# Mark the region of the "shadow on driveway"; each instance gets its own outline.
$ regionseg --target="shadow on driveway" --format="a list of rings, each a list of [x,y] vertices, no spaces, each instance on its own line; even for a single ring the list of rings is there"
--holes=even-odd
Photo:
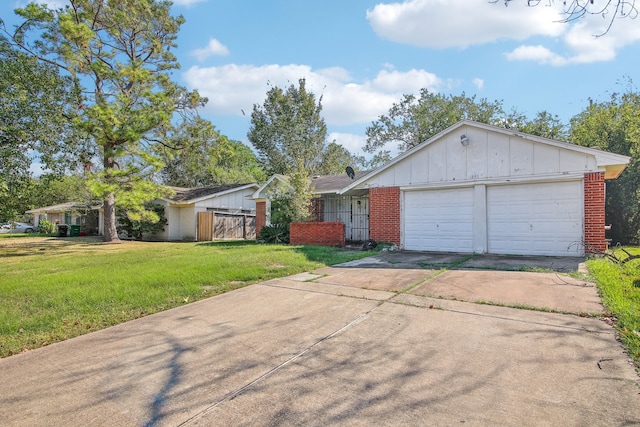
[[[567,273],[578,271],[580,264],[584,262],[584,257],[519,256],[515,255],[471,254],[426,252],[396,251],[392,252],[382,252],[374,256],[342,264],[337,267],[385,268],[404,269],[438,269],[442,268],[455,269],[476,269],[518,271],[539,271],[543,270]]]

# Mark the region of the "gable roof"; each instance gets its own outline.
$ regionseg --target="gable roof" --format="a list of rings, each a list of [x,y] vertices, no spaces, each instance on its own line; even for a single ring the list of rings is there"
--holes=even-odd
[[[98,210],[102,208],[102,204],[96,205],[91,205],[86,203],[78,202],[67,202],[65,203],[27,210],[26,213],[32,214],[43,213],[54,213],[74,211],[85,210]]]
[[[346,173],[344,173],[337,175],[329,175],[313,176],[311,184],[316,194],[338,193],[339,191],[353,183],[353,182],[366,176],[372,171],[358,171],[352,180]]]
[[[424,149],[449,134],[454,132],[459,129],[466,126],[493,132],[508,136],[516,136],[526,140],[584,154],[593,156],[596,160],[597,166],[605,171],[605,179],[614,179],[618,177],[626,167],[630,160],[630,157],[603,151],[599,149],[581,146],[574,144],[554,140],[533,135],[513,130],[477,122],[470,120],[462,120],[433,136],[424,142],[398,156],[379,168],[364,176],[355,179],[351,184],[341,190],[339,194],[343,194],[365,182],[369,179],[376,176],[419,151]]]
[[[263,184],[253,193],[252,198],[257,199],[263,198],[266,196],[261,195],[262,192],[275,182],[275,183],[279,183],[287,187],[291,187],[288,177],[284,175],[278,174],[274,174]]]
[[[191,188],[175,187],[169,187],[176,193],[172,196],[165,199],[169,201],[179,203],[194,203],[213,196],[219,196],[225,194],[250,188],[258,188],[257,184],[254,183],[250,184],[230,184],[215,186]]]
[[[345,173],[334,175],[321,175],[313,176],[312,179],[311,184],[314,194],[337,194],[344,188],[356,180],[365,176],[372,171],[359,171],[355,173],[354,179],[352,179]],[[287,187],[292,187],[287,176],[279,174],[274,174],[251,196],[255,199],[263,198],[267,196],[261,193],[275,182],[281,184]]]

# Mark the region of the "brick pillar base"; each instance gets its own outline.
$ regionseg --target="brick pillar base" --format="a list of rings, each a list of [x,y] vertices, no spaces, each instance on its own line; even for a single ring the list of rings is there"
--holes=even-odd
[[[603,172],[585,173],[584,182],[584,232],[585,252],[590,252],[605,251],[608,247],[605,235],[605,185]]]
[[[266,208],[267,204],[266,201],[256,201],[256,240],[259,235],[261,230],[266,224]]]
[[[370,234],[370,238],[380,242],[394,243],[400,246],[400,191],[399,187],[382,187],[380,188],[372,188],[369,190],[370,206],[370,215],[369,220]]]

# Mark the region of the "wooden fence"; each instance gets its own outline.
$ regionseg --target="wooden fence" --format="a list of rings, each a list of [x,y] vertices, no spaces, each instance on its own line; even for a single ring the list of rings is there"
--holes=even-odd
[[[256,239],[256,221],[255,214],[245,214],[224,212],[208,211],[198,213],[197,236],[198,241],[226,240],[241,239]]]

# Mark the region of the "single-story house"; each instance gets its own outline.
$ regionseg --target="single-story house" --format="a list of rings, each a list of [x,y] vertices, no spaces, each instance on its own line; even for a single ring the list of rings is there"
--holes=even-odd
[[[318,177],[314,179],[316,197],[313,202],[317,222],[344,223],[345,239],[359,241],[369,239],[394,243],[404,250],[525,255],[580,256],[589,250],[606,250],[605,227],[605,180],[616,179],[630,161],[628,157],[467,120],[462,120],[374,171],[357,174],[352,179],[345,174],[334,177]],[[262,225],[268,224],[268,193],[274,181],[286,184],[286,178],[272,177],[252,195],[256,201],[258,232]],[[326,234],[328,229],[319,227],[316,232]]]
[[[88,235],[102,235],[104,228],[104,219],[102,205],[96,205],[92,206],[85,203],[73,202],[64,203],[25,211],[28,214],[33,215],[33,224],[37,227],[40,221],[45,219],[55,224],[77,225],[81,226],[80,231]]]
[[[255,239],[255,202],[251,196],[260,186],[254,184],[234,184],[195,188],[186,188],[172,187],[175,193],[172,197],[160,199],[158,202],[164,205],[167,224],[162,232],[151,235],[145,236],[146,239],[172,241],[210,241],[216,239]]]

